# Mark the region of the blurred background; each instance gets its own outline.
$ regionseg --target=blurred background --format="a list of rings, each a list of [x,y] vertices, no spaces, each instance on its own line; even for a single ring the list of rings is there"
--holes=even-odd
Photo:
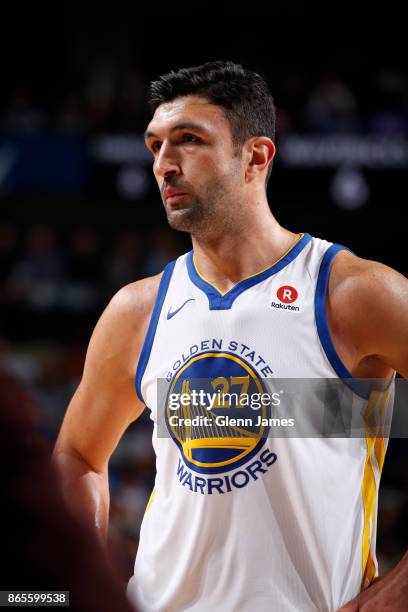
[[[144,147],[142,134],[150,117],[145,94],[149,81],[172,69],[218,59],[231,59],[261,73],[269,83],[277,108],[277,155],[268,191],[272,211],[282,225],[349,246],[358,256],[378,260],[408,276],[408,264],[405,256],[408,152],[408,77],[400,16],[393,11],[380,13],[336,5],[320,12],[292,6],[275,8],[272,15],[201,9],[142,15],[138,6],[76,6],[62,2],[53,8],[28,6],[6,11],[1,35],[0,152],[0,370],[13,378],[34,401],[37,427],[52,448],[67,405],[80,380],[86,348],[95,323],[113,294],[124,284],[161,271],[165,264],[190,248],[189,238],[167,228],[159,194],[152,177],[150,155]],[[140,522],[153,484],[154,470],[150,420],[146,414],[126,432],[112,460],[110,472],[111,493],[111,535],[125,579],[130,575],[137,547]],[[378,550],[382,572],[394,564],[407,548],[408,473],[407,466],[408,446],[404,440],[391,440],[385,465],[380,500]]]

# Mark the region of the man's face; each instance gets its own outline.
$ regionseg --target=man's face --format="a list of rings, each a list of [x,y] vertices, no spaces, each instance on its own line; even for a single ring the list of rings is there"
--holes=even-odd
[[[146,131],[145,141],[154,158],[153,169],[162,197],[169,223],[173,228],[197,235],[209,237],[232,228],[240,215],[242,192],[245,183],[241,155],[237,156],[233,146],[230,126],[221,108],[198,96],[184,96],[164,104],[158,107]]]

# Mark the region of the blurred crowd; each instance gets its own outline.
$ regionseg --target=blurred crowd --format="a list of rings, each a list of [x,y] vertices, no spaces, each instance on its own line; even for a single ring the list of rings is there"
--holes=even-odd
[[[86,349],[86,343],[68,347],[59,346],[56,340],[53,344],[43,343],[39,346],[34,345],[17,350],[12,348],[6,340],[0,338],[0,378],[8,380],[11,387],[10,405],[17,409],[21,392],[30,400],[30,415],[37,433],[45,445],[49,458],[67,407],[80,381]],[[137,549],[140,525],[148,499],[154,484],[155,460],[151,443],[152,425],[146,410],[140,419],[127,430],[110,462],[109,475],[111,495],[110,520],[110,547],[118,572],[124,581],[129,578]],[[9,469],[14,470],[14,462],[9,459]]]
[[[68,85],[44,96],[44,84],[39,88],[29,82],[18,83],[3,98],[0,119],[0,132],[30,134],[54,131],[69,134],[83,134],[119,132],[143,132],[150,116],[146,98],[149,77],[138,65],[125,69],[112,62],[101,61],[88,68],[87,72],[79,77],[68,79]],[[343,133],[357,132],[390,135],[408,134],[408,77],[401,71],[385,68],[381,71],[345,76],[335,73],[294,73],[270,75],[269,84],[279,111],[277,126],[278,135],[288,131],[322,133]]]
[[[165,228],[154,229],[144,235],[140,231],[131,229],[112,231],[108,235],[92,227],[77,227],[70,230],[57,229],[48,224],[36,224],[23,228],[11,223],[1,223],[0,231],[0,372],[12,378],[31,398],[37,426],[42,434],[51,444],[55,441],[67,406],[80,380],[87,344],[96,320],[115,292],[121,287],[142,277],[160,272],[167,263],[181,254],[183,247],[177,234]],[[112,460],[110,470],[110,484],[112,493],[111,516],[111,531],[112,545],[125,578],[129,575],[136,551],[140,524],[153,483],[155,465],[151,442],[151,424],[147,412],[126,434]]]
[[[111,230],[108,234],[93,227],[77,227],[70,230],[58,230],[47,224],[33,224],[23,229],[13,223],[0,223],[0,307],[12,307],[14,314],[17,309],[40,311],[62,310],[76,312],[81,312],[98,308],[103,304],[121,287],[140,278],[159,273],[167,262],[182,254],[182,236],[166,228],[157,228],[143,234],[140,229]]]

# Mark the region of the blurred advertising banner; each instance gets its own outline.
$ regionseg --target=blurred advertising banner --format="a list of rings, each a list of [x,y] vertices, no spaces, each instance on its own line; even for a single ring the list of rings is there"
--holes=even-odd
[[[54,190],[59,191],[80,191],[85,183],[87,174],[87,145],[84,139],[76,137],[65,137],[50,135],[15,135],[9,136],[0,134],[0,191],[7,192]]]

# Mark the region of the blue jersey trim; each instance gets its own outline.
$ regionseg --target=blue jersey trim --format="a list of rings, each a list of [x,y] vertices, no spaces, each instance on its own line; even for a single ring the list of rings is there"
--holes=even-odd
[[[169,263],[165,268],[161,279],[155,304],[152,313],[147,333],[143,345],[136,371],[135,380],[136,391],[139,398],[143,403],[146,403],[142,395],[141,386],[142,380],[149,360],[159,318],[166,295],[176,261],[176,260]]]
[[[280,271],[296,258],[306,245],[311,241],[312,236],[306,232],[301,239],[296,244],[283,258],[266,270],[249,278],[243,280],[238,283],[229,291],[223,295],[213,286],[206,281],[198,274],[193,261],[193,251],[189,252],[187,258],[187,269],[191,281],[207,295],[209,303],[210,310],[226,310],[231,308],[236,298],[246,290],[250,288],[274,274]]]
[[[338,252],[345,249],[351,252],[348,248],[340,244],[334,244],[327,249],[323,257],[319,271],[316,288],[315,297],[315,317],[319,338],[326,355],[335,372],[354,393],[367,400],[370,396],[370,385],[354,378],[350,372],[346,367],[339,356],[334,346],[331,336],[327,320],[326,305],[326,299],[329,280],[329,276],[332,263],[335,256]]]

